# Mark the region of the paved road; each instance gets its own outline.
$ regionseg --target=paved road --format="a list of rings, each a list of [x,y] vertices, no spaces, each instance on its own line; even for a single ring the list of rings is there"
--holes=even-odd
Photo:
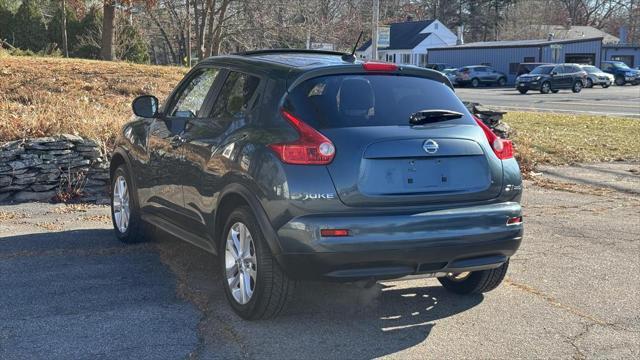
[[[599,87],[584,90],[576,95],[569,90],[562,90],[556,94],[542,94],[532,91],[522,95],[513,88],[496,88],[492,87],[468,88],[456,88],[456,92],[461,99],[502,108],[506,110],[533,111],[547,111],[563,113],[579,113],[631,117],[640,117],[640,86],[625,85],[627,86],[612,86],[606,89]]]
[[[164,235],[147,245],[125,246],[118,244],[108,230],[107,209],[102,207],[70,208],[60,205],[21,205],[0,207],[0,349],[1,359],[41,357],[54,358],[100,357],[107,358],[202,358],[322,359],[387,357],[403,359],[432,358],[639,358],[640,352],[640,223],[639,164],[609,164],[547,169],[551,176],[538,184],[527,183],[525,201],[526,235],[520,251],[513,259],[507,280],[501,287],[483,296],[461,297],[446,293],[433,279],[397,283],[386,282],[366,290],[355,284],[348,285],[304,283],[299,286],[293,306],[276,321],[242,322],[230,311],[219,285],[215,258],[191,246]],[[589,181],[575,185],[553,182],[572,178],[578,172]],[[559,187],[568,191],[550,190]]]

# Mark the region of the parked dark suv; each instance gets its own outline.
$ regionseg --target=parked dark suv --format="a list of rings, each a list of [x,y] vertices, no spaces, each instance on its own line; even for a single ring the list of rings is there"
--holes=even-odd
[[[635,85],[640,84],[640,71],[631,68],[623,62],[619,61],[602,61],[601,64],[601,69],[605,72],[614,75],[614,80],[615,84],[619,86],[623,86],[628,83]]]
[[[502,86],[506,85],[507,81],[507,75],[488,66],[480,65],[468,66],[457,69],[455,81],[459,85],[470,85],[473,87],[477,87],[482,84]]]
[[[575,93],[579,93],[585,85],[587,74],[578,64],[558,64],[556,65],[542,65],[537,67],[529,73],[520,76],[516,78],[516,88],[521,94],[525,94],[530,90],[538,90],[545,95],[551,92],[556,93],[562,89],[570,89]]]
[[[510,259],[521,243],[523,228],[520,200],[523,185],[510,142],[498,138],[481,122],[473,118],[454,93],[447,78],[437,71],[386,63],[357,61],[348,54],[314,51],[274,50],[208,58],[190,71],[160,108],[155,96],[141,96],[132,103],[137,118],[122,128],[111,163],[113,225],[117,236],[126,243],[140,242],[149,236],[148,226],[157,227],[221,257],[219,271],[224,291],[233,309],[244,319],[270,318],[282,311],[298,279],[320,279],[337,281],[378,280],[418,277],[437,277],[446,289],[463,294],[485,292],[497,287],[505,275]]]

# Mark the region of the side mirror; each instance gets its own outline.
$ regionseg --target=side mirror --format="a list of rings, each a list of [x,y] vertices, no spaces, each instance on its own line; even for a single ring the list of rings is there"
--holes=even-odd
[[[558,74],[556,71],[553,71],[549,74],[552,76],[554,76]]]
[[[135,115],[140,117],[147,118],[153,118],[158,116],[158,100],[155,96],[149,95],[143,95],[136,97],[132,103],[132,109]]]

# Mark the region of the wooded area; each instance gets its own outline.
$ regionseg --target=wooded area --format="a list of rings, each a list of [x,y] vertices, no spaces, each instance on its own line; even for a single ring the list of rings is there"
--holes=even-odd
[[[194,61],[217,54],[262,48],[301,48],[315,44],[330,44],[337,50],[350,49],[361,30],[367,39],[372,17],[372,0],[0,0],[0,35],[5,47],[13,47],[27,51],[87,58],[115,59],[136,62],[166,64],[187,64],[192,56]],[[627,43],[640,43],[640,1],[636,0],[380,0],[380,24],[409,20],[438,19],[454,31],[458,25],[464,25],[464,37],[467,42],[479,41],[532,39],[543,38],[547,35],[539,25],[589,25],[617,36],[622,25],[627,29]]]

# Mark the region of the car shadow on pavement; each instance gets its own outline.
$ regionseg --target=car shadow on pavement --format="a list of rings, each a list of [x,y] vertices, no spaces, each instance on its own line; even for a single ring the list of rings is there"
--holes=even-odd
[[[26,359],[127,358],[131,359],[154,358],[184,358],[198,345],[197,329],[200,314],[193,304],[176,296],[174,275],[160,261],[154,244],[125,245],[116,239],[112,229],[95,228],[89,229],[22,234],[0,237],[0,359]]]
[[[425,341],[437,321],[463,312],[481,303],[483,299],[482,295],[462,297],[448,293],[433,280],[416,280],[409,282],[387,282],[367,288],[358,283],[299,282],[293,300],[286,310],[276,319],[250,322],[241,319],[233,313],[228,304],[222,287],[223,283],[217,271],[219,264],[216,257],[168,235],[158,235],[156,241],[162,258],[177,275],[183,295],[197,303],[204,314],[199,327],[203,345],[198,354],[204,359],[210,356],[234,358],[243,353],[243,357],[270,359],[344,358],[355,359],[374,358],[402,351]]]

